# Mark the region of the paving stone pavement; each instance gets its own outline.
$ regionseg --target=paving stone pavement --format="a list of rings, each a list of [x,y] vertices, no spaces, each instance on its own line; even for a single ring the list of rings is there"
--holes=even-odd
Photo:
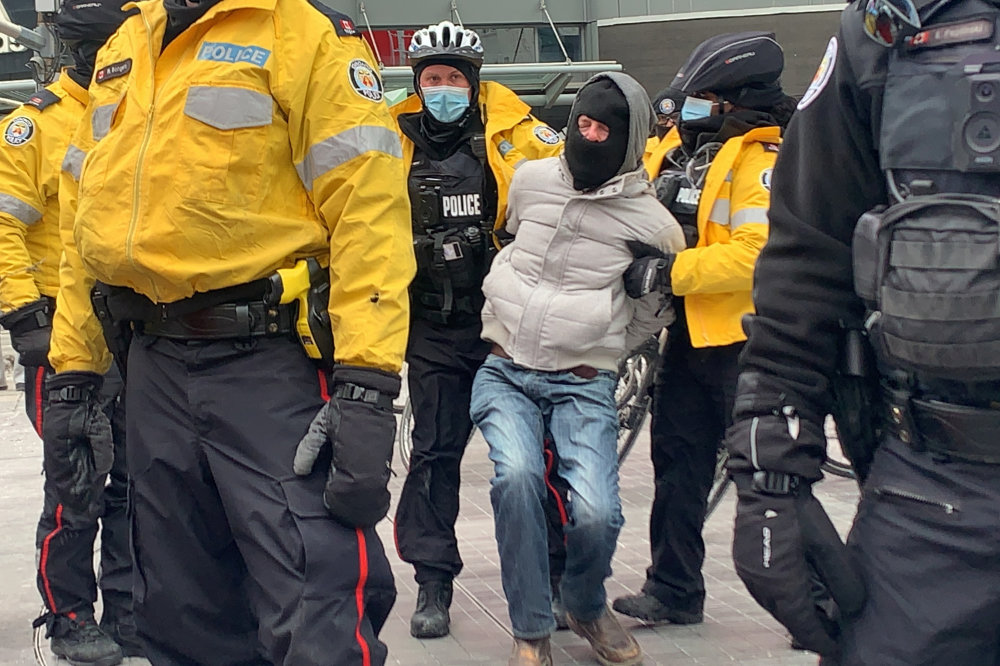
[[[492,471],[483,439],[478,435],[471,441],[463,464],[462,507],[457,528],[465,569],[456,581],[450,637],[420,641],[409,636],[408,621],[415,604],[416,588],[410,567],[400,561],[393,550],[392,525],[388,520],[379,527],[397,578],[398,601],[381,635],[389,647],[389,663],[404,666],[464,666],[505,664],[512,642],[500,578],[489,497],[489,480]],[[790,650],[785,632],[751,599],[736,576],[730,559],[731,533],[735,500],[731,493],[704,527],[707,555],[704,569],[708,596],[704,624],[687,626],[649,626],[625,618],[645,652],[645,665],[724,664],[800,666],[817,664],[816,655]],[[28,666],[35,663],[30,622],[41,606],[35,586],[34,531],[41,504],[41,448],[23,412],[23,396],[14,390],[0,391],[0,541],[0,666]],[[651,466],[648,459],[648,436],[642,436],[621,471],[622,503],[626,520],[607,587],[609,598],[640,589],[649,556],[648,513],[652,495]],[[831,478],[818,485],[817,492],[841,532],[848,528],[856,507],[857,491],[852,481]],[[569,631],[553,635],[555,665],[596,664],[588,645]],[[404,475],[396,461],[398,475],[391,483],[396,497]],[[57,664],[56,659],[42,651],[47,664]],[[143,660],[127,660],[132,664],[144,664]]]

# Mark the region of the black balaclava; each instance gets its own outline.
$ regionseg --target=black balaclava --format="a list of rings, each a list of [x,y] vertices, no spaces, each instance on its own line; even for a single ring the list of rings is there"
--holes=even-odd
[[[419,77],[422,71],[430,65],[443,64],[456,68],[464,75],[470,84],[471,92],[469,109],[458,119],[450,123],[444,123],[425,110],[411,114],[404,114],[399,117],[400,126],[403,132],[422,150],[432,159],[439,160],[444,159],[452,154],[463,140],[483,127],[478,106],[480,81],[479,68],[466,60],[445,57],[425,59],[414,67],[414,90],[420,95]]]
[[[164,0],[164,5],[167,15],[167,25],[165,29],[164,38],[161,48],[165,49],[168,44],[202,16],[213,6],[222,0],[201,0],[197,4],[190,6],[183,0]]]
[[[93,75],[98,51],[103,46],[103,42],[90,40],[80,40],[72,43],[69,47],[74,63],[74,67],[67,72],[73,80],[84,88],[88,87]]]
[[[600,79],[581,88],[574,102],[566,133],[564,155],[572,177],[574,188],[581,191],[593,190],[617,175],[623,166],[629,141],[631,115],[627,100],[621,90],[610,79]],[[609,135],[605,141],[597,142],[586,140],[579,131],[578,120],[581,114],[608,125]]]

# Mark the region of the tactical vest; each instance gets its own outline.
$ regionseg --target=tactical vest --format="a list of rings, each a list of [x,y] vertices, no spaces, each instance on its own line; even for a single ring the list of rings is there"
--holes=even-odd
[[[870,311],[866,327],[881,362],[923,379],[973,383],[1000,380],[1000,10],[985,1],[950,2],[932,16],[922,16],[924,28],[888,53],[877,146],[893,204],[864,214],[856,228],[853,242],[855,287]]]
[[[470,141],[464,141],[457,151],[443,160],[432,160],[423,151],[416,149],[409,174],[408,187],[410,195],[417,273],[411,287],[414,314],[439,323],[467,323],[478,317],[484,302],[481,287],[490,256],[491,231],[495,214],[495,197],[488,197],[485,151],[480,152],[479,143],[475,137]]]
[[[687,248],[695,247],[698,241],[697,213],[701,195],[701,184],[692,182],[684,166],[689,160],[679,145],[664,157],[662,170],[654,182],[657,199],[676,218],[684,233]]]

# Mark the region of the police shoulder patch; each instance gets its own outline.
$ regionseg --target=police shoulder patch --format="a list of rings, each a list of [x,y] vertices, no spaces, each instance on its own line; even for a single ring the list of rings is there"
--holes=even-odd
[[[559,134],[554,130],[546,125],[539,125],[534,128],[533,132],[537,139],[546,144],[551,145],[557,145],[560,141]]]
[[[374,67],[366,61],[358,58],[353,60],[349,63],[348,70],[349,81],[352,88],[357,94],[371,101],[376,102],[382,101],[384,94],[383,86],[380,78]]]
[[[94,81],[99,84],[104,83],[107,81],[124,76],[130,72],[132,67],[132,59],[130,58],[111,64],[96,71],[94,75]]]
[[[361,32],[357,28],[353,20],[347,15],[332,9],[318,0],[308,0],[311,5],[330,20],[337,34],[342,37],[347,36],[361,36]]]
[[[670,115],[676,111],[676,105],[673,99],[665,98],[660,101],[656,112],[661,115]]]
[[[51,91],[46,89],[41,89],[25,102],[25,105],[34,107],[40,110],[43,110],[48,107],[61,101],[60,97]]]
[[[20,146],[25,144],[32,139],[35,132],[35,124],[31,119],[25,116],[19,116],[9,121],[4,131],[3,136],[5,142],[10,145],[15,146]]]
[[[823,57],[809,86],[798,103],[797,108],[800,110],[804,109],[812,103],[822,92],[832,77],[836,62],[838,50],[838,41],[836,35],[830,39]]]

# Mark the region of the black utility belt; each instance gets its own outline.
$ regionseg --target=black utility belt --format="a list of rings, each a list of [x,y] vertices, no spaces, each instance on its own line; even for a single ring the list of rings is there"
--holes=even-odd
[[[917,450],[924,450],[965,461],[990,464],[1000,464],[1000,410],[975,407],[931,400],[910,399],[905,406],[890,400],[889,409],[889,429],[902,441]]]
[[[112,287],[108,305],[113,320],[132,322],[144,334],[173,339],[196,340],[217,340],[288,336],[294,333],[297,313],[297,303],[270,306],[261,299],[242,302],[213,302],[236,294],[236,289],[244,290],[243,298],[251,298],[249,291],[257,290],[258,282],[238,287],[197,294],[191,298],[168,304],[158,304],[127,288]]]

